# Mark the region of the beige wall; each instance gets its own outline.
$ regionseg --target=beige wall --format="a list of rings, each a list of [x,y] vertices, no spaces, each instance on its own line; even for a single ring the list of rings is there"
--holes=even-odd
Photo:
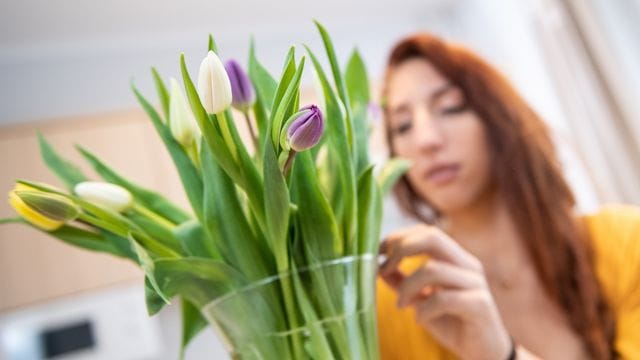
[[[182,188],[168,156],[151,125],[142,112],[131,111],[83,118],[64,119],[40,123],[0,128],[0,191],[8,192],[17,178],[41,181],[60,186],[62,185],[45,166],[40,158],[36,135],[39,130],[63,155],[79,165],[93,178],[97,178],[83,162],[73,147],[77,142],[100,156],[118,171],[128,175],[132,180],[149,187],[163,191],[171,198],[183,204]],[[132,263],[106,255],[93,253],[72,247],[24,225],[0,225],[0,312],[6,310],[56,297],[127,281],[141,282],[142,274]],[[13,212],[5,200],[0,205],[0,217],[13,216]]]

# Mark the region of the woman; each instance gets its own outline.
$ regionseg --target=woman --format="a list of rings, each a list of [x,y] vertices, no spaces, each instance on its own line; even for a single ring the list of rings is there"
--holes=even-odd
[[[388,257],[380,270],[378,297],[379,332],[383,359],[581,359],[640,359],[640,211],[632,207],[608,207],[591,216],[579,217],[574,212],[575,200],[561,173],[546,126],[500,74],[488,64],[470,52],[426,34],[417,34],[398,43],[391,52],[383,90],[383,99],[389,146],[393,155],[413,160],[413,165],[396,186],[396,196],[403,209],[423,223],[391,234],[383,241],[380,252]]]

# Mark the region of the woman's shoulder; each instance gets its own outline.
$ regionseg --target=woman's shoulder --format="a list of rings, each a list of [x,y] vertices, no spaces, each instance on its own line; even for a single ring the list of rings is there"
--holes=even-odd
[[[612,231],[623,230],[633,230],[633,228],[640,226],[640,207],[632,205],[620,204],[608,204],[603,206],[596,211],[585,215],[584,217],[587,222],[587,225],[591,228],[597,228],[594,230],[605,229]]]
[[[640,256],[640,223],[640,207],[630,205],[614,204],[610,204],[601,207],[598,211],[584,216],[585,224],[593,245],[596,257],[598,257],[600,252],[612,252],[625,257],[636,255]],[[632,250],[632,254],[627,252]]]
[[[628,297],[629,292],[636,288],[640,277],[640,207],[625,205],[614,204],[601,207],[598,211],[584,216],[585,223],[592,245],[595,269],[598,277],[614,308],[619,302]]]

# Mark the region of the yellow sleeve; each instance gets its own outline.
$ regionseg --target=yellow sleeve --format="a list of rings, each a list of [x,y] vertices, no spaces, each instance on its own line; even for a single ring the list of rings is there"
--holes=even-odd
[[[443,360],[455,359],[429,335],[427,331],[418,324],[415,319],[415,311],[411,308],[397,309],[396,304],[396,292],[378,277],[377,284],[377,313],[381,360],[422,360],[426,359]],[[402,262],[400,268],[405,273],[410,273],[425,262],[426,257],[415,257],[406,259]]]
[[[610,205],[602,209],[599,213],[586,217],[587,225],[594,245],[595,265],[596,273],[615,316],[616,328],[615,348],[622,359],[640,359],[640,208],[630,206]]]

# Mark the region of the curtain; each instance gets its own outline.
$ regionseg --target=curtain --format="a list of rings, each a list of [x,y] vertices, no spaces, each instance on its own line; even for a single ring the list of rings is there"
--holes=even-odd
[[[640,204],[640,145],[637,134],[640,134],[640,117],[637,112],[629,111],[631,106],[621,106],[629,100],[630,87],[625,87],[627,93],[613,75],[596,54],[603,51],[601,46],[598,50],[593,43],[603,44],[601,39],[595,39],[596,34],[603,37],[594,24],[584,21],[579,23],[578,16],[584,19],[589,9],[583,6],[584,0],[532,0],[533,8],[533,24],[539,45],[542,50],[565,117],[572,134],[576,148],[587,168],[588,175],[593,181],[600,202],[619,202]],[[608,58],[616,58],[608,49]],[[580,10],[573,6],[580,3]],[[612,83],[619,85],[613,88]]]

